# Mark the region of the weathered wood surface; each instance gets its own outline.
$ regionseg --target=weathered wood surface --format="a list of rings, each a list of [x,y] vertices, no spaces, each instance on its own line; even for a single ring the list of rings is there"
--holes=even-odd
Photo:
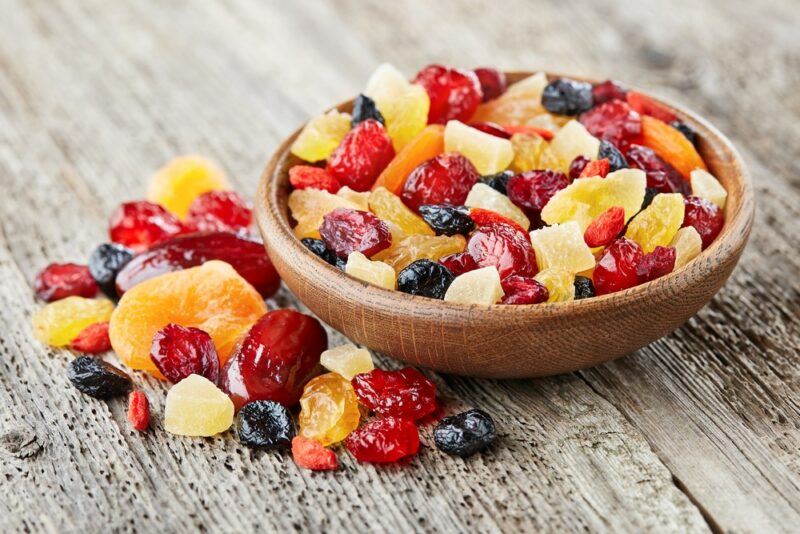
[[[538,3],[422,2],[264,2],[237,0],[138,2],[0,0],[0,225],[0,531],[56,531],[317,530],[437,530],[792,531],[800,524],[800,185],[799,154],[800,8],[793,2],[613,2]],[[245,451],[231,434],[212,439],[182,439],[166,434],[157,419],[154,430],[143,437],[128,430],[123,401],[104,403],[79,395],[63,376],[70,353],[45,349],[31,338],[29,316],[36,307],[30,285],[38,268],[52,260],[82,260],[104,236],[105,215],[122,200],[141,196],[148,174],[176,153],[199,152],[220,160],[241,190],[251,192],[271,150],[308,115],[356,93],[378,61],[390,60],[409,74],[430,61],[548,69],[631,81],[703,113],[738,145],[752,169],[759,208],[751,242],[734,276],[712,303],[678,331],[622,360],[591,370],[550,379],[499,382],[435,376],[450,410],[479,405],[497,415],[502,437],[490,453],[465,461],[443,457],[430,447],[406,467],[358,466],[345,454],[340,473],[313,474],[297,469],[287,456]],[[163,406],[163,385],[146,381],[157,415]],[[276,303],[292,305],[292,296],[281,291]]]

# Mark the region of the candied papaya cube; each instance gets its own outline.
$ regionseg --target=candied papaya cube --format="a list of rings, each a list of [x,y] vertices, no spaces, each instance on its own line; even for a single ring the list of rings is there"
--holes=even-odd
[[[491,305],[500,301],[504,295],[499,274],[496,267],[489,266],[464,273],[453,280],[444,297],[444,301],[466,304]]]

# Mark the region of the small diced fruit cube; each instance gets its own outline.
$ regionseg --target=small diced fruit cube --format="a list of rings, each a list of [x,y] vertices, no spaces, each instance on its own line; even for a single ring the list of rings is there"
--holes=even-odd
[[[375,285],[389,289],[395,289],[396,275],[394,269],[389,265],[380,261],[372,261],[363,254],[359,252],[351,252],[348,257],[345,269],[346,274]]]
[[[650,205],[637,215],[629,224],[625,236],[639,244],[645,253],[651,252],[658,246],[668,246],[683,223],[684,217],[684,203],[683,196],[679,193],[661,193],[656,195]]]
[[[390,221],[399,227],[405,235],[421,234],[428,235],[434,235],[434,232],[422,218],[407,207],[398,196],[392,193],[383,187],[379,187],[371,192],[369,196],[369,207],[376,216],[385,221]]]
[[[514,158],[514,152],[511,142],[507,139],[503,139],[486,133],[454,120],[447,122],[444,133],[444,144],[445,152],[456,152],[460,153],[469,159],[481,175],[495,174],[506,169]]]
[[[174,158],[154,174],[147,189],[147,200],[160,205],[182,220],[186,216],[193,201],[202,194],[210,191],[230,189],[225,173],[213,162],[201,156],[190,155]]]
[[[571,120],[562,127],[555,135],[550,144],[550,148],[555,156],[560,160],[561,166],[558,170],[565,172],[569,172],[569,166],[574,159],[580,155],[590,159],[596,159],[600,145],[600,141],[589,133],[581,123],[575,120]]]
[[[720,209],[724,209],[727,197],[727,192],[716,178],[706,170],[700,169],[695,169],[690,173],[691,186],[693,195],[706,199],[717,205]]]
[[[505,125],[512,125],[529,124],[538,117],[551,117],[542,106],[541,101],[542,92],[548,83],[545,73],[539,72],[510,86],[504,94],[495,99],[480,105],[471,119],[472,122],[492,122]]]
[[[373,74],[367,84],[364,94],[372,98],[385,119],[387,133],[392,140],[395,150],[399,151],[426,127],[430,103],[429,96],[422,86],[410,83],[396,68],[389,64],[382,64]]]
[[[291,146],[291,153],[296,156],[308,162],[315,162],[327,159],[351,128],[351,116],[347,113],[341,113],[336,110],[332,110],[327,113],[315,117],[308,122]]]
[[[351,380],[355,375],[368,372],[374,369],[374,365],[369,351],[365,348],[350,344],[347,344],[325,350],[321,355],[320,362],[327,370],[337,373],[346,379]]]
[[[53,346],[67,346],[87,327],[96,323],[105,322],[109,320],[114,309],[113,303],[104,299],[92,299],[76,296],[72,296],[49,303],[35,313],[32,318],[34,336],[43,343]]]
[[[463,274],[455,278],[445,294],[444,301],[467,304],[490,305],[497,303],[504,295],[499,274],[495,266],[491,266],[474,270]]]
[[[575,292],[574,283],[575,275],[569,271],[562,269],[552,268],[541,271],[534,276],[534,279],[544,285],[548,290],[548,302],[563,302],[575,300]]]
[[[186,436],[212,436],[228,430],[232,424],[234,413],[234,405],[230,398],[208,379],[199,375],[192,374],[172,387],[167,394],[164,415],[164,426],[167,431],[174,434]]]
[[[358,206],[358,209],[362,211],[369,211],[369,200],[370,192],[358,192],[347,186],[344,186],[335,194],[349,201]]]
[[[491,187],[483,183],[476,183],[470,191],[465,202],[466,206],[472,208],[479,208],[492,211],[512,220],[526,231],[530,226],[530,222],[528,218],[520,208],[511,202],[509,198]]]
[[[669,246],[673,247],[676,252],[674,271],[681,268],[697,256],[698,256],[702,249],[702,238],[695,228],[691,226],[687,226],[679,229]]]
[[[595,258],[583,238],[583,234],[578,223],[573,220],[562,224],[557,224],[534,231],[530,234],[539,270],[557,268],[576,273],[592,268],[595,263]]]
[[[435,261],[445,256],[463,251],[466,245],[466,240],[462,235],[444,236],[431,236],[419,234],[407,236],[395,241],[393,232],[393,242],[391,247],[376,254],[373,259],[387,263],[398,273],[413,262],[422,259],[429,259]]]

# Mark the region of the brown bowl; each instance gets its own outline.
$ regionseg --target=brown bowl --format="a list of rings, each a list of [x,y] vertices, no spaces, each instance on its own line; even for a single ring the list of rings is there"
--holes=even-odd
[[[314,314],[355,342],[408,363],[444,372],[478,377],[509,378],[534,377],[578,370],[615,359],[660,338],[685,322],[713,297],[733,271],[747,240],[755,213],[752,186],[741,157],[728,139],[697,115],[665,102],[676,115],[699,133],[699,153],[728,192],[724,227],[714,243],[683,268],[657,280],[617,293],[579,301],[531,305],[462,305],[387,290],[345,275],[307,250],[293,234],[288,215],[288,169],[301,161],[288,152],[299,130],[283,142],[263,172],[256,201],[257,218],[270,258],[286,284]],[[521,79],[531,73],[508,73],[510,83]],[[350,111],[352,101],[337,106],[342,111]]]

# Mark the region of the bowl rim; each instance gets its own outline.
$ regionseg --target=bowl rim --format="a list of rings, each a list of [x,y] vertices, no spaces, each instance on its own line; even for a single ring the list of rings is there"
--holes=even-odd
[[[704,260],[716,255],[719,262],[738,257],[748,238],[754,217],[755,205],[750,174],[741,155],[730,140],[715,127],[696,113],[632,85],[622,83],[629,90],[640,91],[667,108],[697,131],[702,142],[711,142],[708,151],[718,153],[725,148],[730,158],[722,164],[733,168],[731,174],[738,183],[740,192],[738,205],[731,205],[730,186],[725,188],[728,193],[723,229],[712,244],[684,266],[658,279],[617,292],[585,299],[559,302],[519,305],[496,304],[488,305],[454,303],[387,289],[352,277],[321,259],[306,248],[294,234],[288,220],[280,211],[278,193],[288,185],[288,177],[281,175],[282,162],[290,156],[290,147],[303,128],[305,123],[288,136],[275,151],[261,174],[255,204],[257,223],[269,253],[275,254],[275,241],[299,251],[303,257],[327,268],[315,273],[326,278],[329,287],[339,287],[338,294],[357,295],[359,291],[367,291],[389,304],[388,300],[399,300],[411,305],[416,312],[423,310],[440,315],[447,313],[463,313],[468,320],[479,320],[484,313],[493,316],[504,313],[517,319],[549,318],[580,314],[592,314],[631,301],[645,299],[654,293],[670,291],[677,279],[701,280],[705,275]],[[506,71],[507,77],[515,83],[528,76],[542,72],[551,80],[560,77],[599,84],[597,79],[543,71]],[[350,107],[354,99],[350,99],[326,110],[344,110]]]

